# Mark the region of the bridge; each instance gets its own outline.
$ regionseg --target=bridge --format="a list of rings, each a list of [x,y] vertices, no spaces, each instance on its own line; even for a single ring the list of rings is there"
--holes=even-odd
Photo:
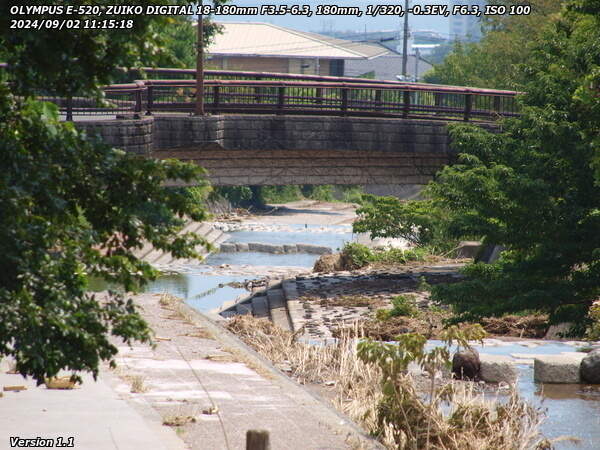
[[[517,92],[349,78],[248,72],[206,71],[204,106],[209,115],[201,117],[189,115],[195,108],[195,79],[195,70],[149,69],[150,75],[179,77],[168,79],[149,79],[104,87],[106,99],[101,105],[87,98],[49,99],[56,102],[67,120],[75,120],[76,125],[92,134],[99,134],[106,142],[132,152],[159,158],[176,158],[196,163],[208,169],[211,182],[215,185],[358,184],[396,185],[426,183],[442,166],[451,162],[447,124],[453,121],[475,122],[485,127],[494,127],[493,122],[500,118],[518,115]],[[98,120],[112,115],[115,120]]]

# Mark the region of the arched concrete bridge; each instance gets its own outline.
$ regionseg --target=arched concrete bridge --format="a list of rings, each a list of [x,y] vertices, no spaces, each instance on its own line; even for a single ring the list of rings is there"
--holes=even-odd
[[[438,121],[348,117],[265,115],[224,115],[200,117],[178,115],[174,116],[158,116],[137,120],[127,120],[76,122],[77,126],[93,134],[98,133],[110,144],[135,152],[158,158],[175,158],[196,163],[207,169],[212,183],[217,186],[238,185],[337,184],[375,184],[379,185],[424,184],[444,165],[451,161],[447,123]]]
[[[133,152],[159,158],[176,158],[196,163],[208,169],[211,182],[215,185],[358,184],[394,185],[426,183],[439,168],[451,162],[447,124],[449,120],[477,121],[485,127],[498,118],[517,114],[514,92],[446,86],[400,83],[368,80],[296,76],[291,80],[286,74],[245,74],[235,76],[254,78],[230,80],[216,79],[206,81],[205,109],[213,115],[199,117],[184,114],[194,109],[196,80],[146,80],[124,85],[114,85],[106,88],[107,105],[100,107],[83,98],[58,101],[68,120],[79,114],[127,114],[136,116],[138,120],[107,120],[75,121],[76,125],[102,137],[106,142]],[[232,74],[214,73],[221,77]]]

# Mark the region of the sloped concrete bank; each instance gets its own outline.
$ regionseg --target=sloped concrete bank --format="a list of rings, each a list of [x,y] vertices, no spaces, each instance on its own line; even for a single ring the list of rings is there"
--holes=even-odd
[[[185,260],[175,258],[169,253],[154,248],[150,243],[146,243],[143,247],[135,252],[135,256],[159,268],[175,264],[184,264],[195,263],[198,261],[189,259]],[[199,222],[189,221],[179,233],[180,235],[186,233],[195,233],[204,238],[209,244],[218,249],[221,243],[225,241],[229,236],[219,229],[212,226],[208,223],[204,222]],[[205,258],[209,253],[204,246],[199,246],[195,249]]]

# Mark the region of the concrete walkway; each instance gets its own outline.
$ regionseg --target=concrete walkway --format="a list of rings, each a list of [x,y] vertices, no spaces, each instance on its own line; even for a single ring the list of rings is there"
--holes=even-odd
[[[0,449],[10,449],[10,437],[55,439],[62,438],[64,442],[73,437],[74,449],[97,450],[117,449],[122,450],[154,449],[159,450],[178,450],[186,448],[183,443],[172,430],[161,426],[159,416],[150,407],[141,405],[136,408],[129,402],[124,399],[110,387],[111,376],[107,374],[95,383],[91,376],[84,376],[84,383],[79,389],[67,390],[49,390],[43,385],[37,388],[34,382],[25,380],[19,375],[5,374],[6,362],[0,375],[0,386],[26,385],[28,389],[17,392],[4,392],[0,402]]]
[[[10,437],[73,440],[75,450],[136,450],[140,449],[157,450],[231,450],[244,449],[246,431],[252,429],[268,429],[272,450],[296,450],[381,449],[380,445],[368,437],[344,416],[284,375],[231,334],[209,319],[180,303],[161,304],[159,294],[142,294],[135,301],[143,308],[142,314],[155,331],[157,346],[153,349],[145,345],[119,346],[118,367],[114,372],[104,367],[97,382],[87,374],[82,386],[72,390],[51,390],[24,379],[19,375],[7,374],[8,360],[0,364],[0,389],[5,386],[25,385],[28,389],[17,392],[6,391],[0,399],[0,449],[10,449]]]

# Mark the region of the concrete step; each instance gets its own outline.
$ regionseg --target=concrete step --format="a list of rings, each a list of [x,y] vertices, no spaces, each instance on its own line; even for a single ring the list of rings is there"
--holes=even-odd
[[[200,235],[206,238],[206,235],[211,232],[212,228],[210,224],[203,222],[193,222],[193,226],[186,232],[192,232]],[[171,264],[176,262],[180,263],[189,264],[193,264],[199,262],[194,259],[177,259],[172,257],[165,263]],[[199,253],[205,257],[208,253],[205,248],[201,244],[194,249]]]
[[[165,252],[162,251],[162,250],[154,249],[151,251],[143,257],[144,260],[152,264],[156,264],[156,261],[165,256]]]
[[[178,234],[182,234],[190,232],[195,232],[195,231],[202,223],[200,222],[190,221],[189,220],[184,227]]]
[[[212,228],[204,237],[208,242],[213,243],[219,239],[223,234],[224,233],[220,230]]]
[[[252,305],[253,304],[244,302],[245,303],[240,303],[236,304],[236,310],[237,314],[241,315],[252,314]]]
[[[134,253],[136,257],[140,259],[144,259],[146,255],[150,253],[153,249],[153,247],[149,242],[145,241],[143,247],[140,249],[135,251]]]
[[[154,249],[150,243],[146,243],[142,249],[136,252],[136,256],[152,264],[168,264],[177,261],[170,253]],[[182,234],[190,232],[194,232],[203,235],[211,230],[211,225],[201,222],[189,221],[178,234]]]
[[[272,288],[267,291],[267,299],[271,318],[274,324],[286,330],[292,330],[292,329],[287,310],[285,298],[283,290],[279,288]]]
[[[254,317],[261,318],[269,318],[269,310],[267,296],[263,295],[258,295],[253,297],[251,301],[252,303],[252,309]]]

